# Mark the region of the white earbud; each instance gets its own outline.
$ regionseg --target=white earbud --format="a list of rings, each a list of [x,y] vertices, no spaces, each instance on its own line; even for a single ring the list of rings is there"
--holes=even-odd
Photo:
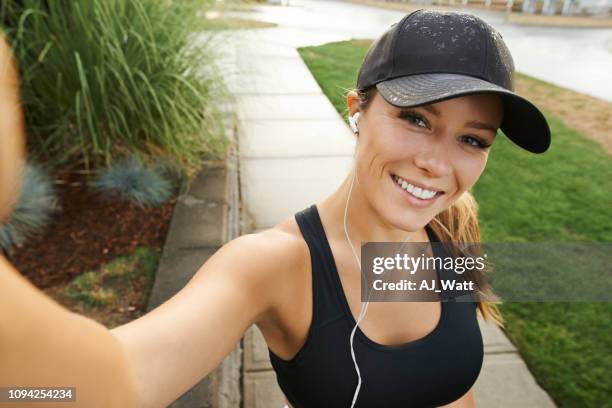
[[[356,112],[353,116],[349,116],[348,120],[351,129],[355,134],[358,133],[357,122],[360,115],[360,112]]]

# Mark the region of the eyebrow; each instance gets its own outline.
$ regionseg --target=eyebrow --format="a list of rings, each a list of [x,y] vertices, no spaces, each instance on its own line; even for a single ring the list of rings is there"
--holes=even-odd
[[[478,129],[492,131],[493,133],[497,133],[497,128],[489,124],[483,122],[477,121],[470,121],[465,123],[465,126]],[[440,117],[440,111],[432,105],[425,105],[420,107],[436,116]]]

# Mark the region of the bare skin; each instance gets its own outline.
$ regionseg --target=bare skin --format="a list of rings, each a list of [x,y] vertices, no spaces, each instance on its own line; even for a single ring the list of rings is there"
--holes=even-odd
[[[20,188],[20,165],[19,161],[23,159],[25,150],[23,132],[24,134],[24,120],[19,99],[19,81],[17,67],[11,53],[9,45],[0,33],[0,165],[0,221],[7,216]]]
[[[292,216],[269,229],[256,234],[246,234],[227,243],[208,260],[181,291],[148,314],[110,331],[92,325],[84,342],[74,344],[58,335],[48,345],[56,360],[70,362],[60,367],[76,381],[78,370],[104,366],[109,374],[77,378],[83,389],[79,402],[71,403],[70,407],[93,406],[110,389],[125,397],[123,402],[108,406],[165,407],[218,366],[253,323],[258,326],[271,350],[287,360],[296,354],[305,341],[312,316],[311,269],[308,248]],[[486,164],[489,150],[473,146],[469,134],[491,144],[495,136],[493,131],[467,127],[465,121],[476,120],[498,128],[502,118],[501,100],[497,96],[483,94],[451,99],[430,105],[437,108],[439,117],[422,108],[415,109],[427,122],[400,116],[401,109],[389,105],[378,94],[359,120],[357,163],[358,182],[353,187],[348,214],[349,236],[356,249],[362,241],[428,241],[424,226],[437,214],[449,206],[479,178]],[[0,336],[11,351],[25,349],[20,342],[25,336],[41,338],[55,332],[83,333],[87,328],[82,317],[78,319],[30,287],[26,294],[24,283],[6,261],[0,259]],[[372,303],[360,327],[367,336],[378,343],[390,345],[417,340],[433,330],[440,318],[441,306],[436,302],[413,303]],[[359,269],[344,236],[343,223],[344,206],[352,176],[351,172],[334,193],[316,203],[336,262],[345,294],[354,317],[359,313]],[[423,209],[411,208],[392,183],[390,174],[396,174],[445,192],[430,207]],[[45,378],[35,363],[37,358],[24,353],[19,360],[11,361],[0,348],[0,383],[15,380],[17,374],[34,382]],[[471,391],[448,407],[475,407]],[[358,110],[355,94],[349,94],[347,101],[351,114]],[[95,353],[88,353],[85,344],[96,344],[98,339],[104,340]],[[20,315],[20,326],[14,330],[15,317]],[[22,289],[25,296],[7,296]]]

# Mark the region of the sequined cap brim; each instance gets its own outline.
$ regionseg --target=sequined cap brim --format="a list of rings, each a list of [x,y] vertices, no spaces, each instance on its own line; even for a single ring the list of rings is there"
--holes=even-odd
[[[450,98],[480,93],[496,93],[502,98],[504,105],[504,117],[500,128],[509,139],[519,146],[533,153],[543,153],[549,148],[551,139],[550,130],[545,117],[539,109],[529,101],[509,90],[479,78],[465,75],[446,73],[428,73],[400,77],[387,80],[376,84],[377,89],[388,103],[398,107],[414,107],[442,101]]]

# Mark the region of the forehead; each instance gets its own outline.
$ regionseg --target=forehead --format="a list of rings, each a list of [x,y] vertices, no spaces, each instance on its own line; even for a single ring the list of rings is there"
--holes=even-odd
[[[502,104],[502,101],[498,94],[490,93],[486,93],[478,93],[458,96],[439,101],[412,106],[411,107],[433,106],[440,109],[452,107],[471,107],[478,108],[486,106],[490,104]],[[386,101],[380,92],[376,92],[373,102],[377,102],[391,108],[402,109],[398,107]]]
[[[503,114],[503,101],[499,95],[492,93],[479,93],[459,96],[444,100],[405,108],[393,105],[386,101],[378,91],[371,103],[378,105],[378,108],[393,112],[399,111],[403,109],[421,108],[430,107],[444,115],[449,116],[455,114],[463,115],[468,114],[482,119],[501,120],[500,116]]]

